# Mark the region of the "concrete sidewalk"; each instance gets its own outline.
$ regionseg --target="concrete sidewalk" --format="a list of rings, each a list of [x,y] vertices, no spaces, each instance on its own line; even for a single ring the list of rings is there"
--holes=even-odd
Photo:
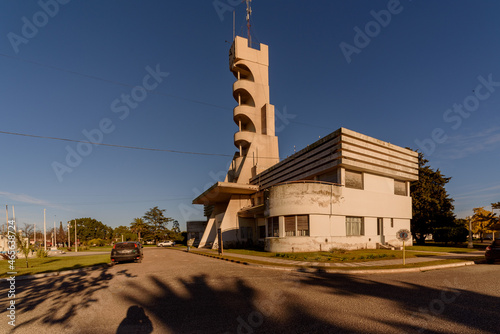
[[[225,252],[222,256],[240,259],[243,262],[248,259],[250,265],[252,261],[264,262],[270,266],[277,265],[282,265],[299,267],[312,268],[318,269],[319,268],[329,271],[337,269],[353,268],[357,268],[361,269],[373,267],[403,265],[403,259],[396,259],[378,260],[363,262],[351,262],[341,263],[317,262],[305,261],[289,260],[281,258],[238,254],[229,252]],[[484,252],[480,251],[468,253],[448,253],[428,252],[439,255],[425,257],[411,258],[406,258],[405,263],[410,264],[462,258],[484,256]],[[429,264],[432,269],[437,269],[437,267],[443,267],[443,268],[475,264],[471,261],[454,264],[435,265]],[[217,257],[219,252],[207,249],[196,249],[193,251],[212,256]],[[397,270],[408,271],[408,269],[417,270],[421,270],[427,267],[413,268],[382,269],[392,271]],[[427,253],[423,252],[418,251],[418,253]]]

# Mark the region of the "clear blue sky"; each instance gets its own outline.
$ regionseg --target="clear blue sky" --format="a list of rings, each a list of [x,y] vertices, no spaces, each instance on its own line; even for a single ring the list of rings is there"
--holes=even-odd
[[[191,200],[207,187],[224,176],[234,150],[233,133],[238,130],[232,119],[233,100],[231,90],[234,79],[228,68],[228,51],[232,37],[232,6],[236,11],[236,31],[240,32],[244,23],[245,5],[233,0],[206,1],[72,0],[43,0],[45,11],[37,1],[0,1],[0,131],[87,141],[84,131],[89,131],[95,140],[108,144],[193,152],[220,154],[212,156],[94,146],[56,140],[0,134],[0,205],[14,205],[18,223],[42,223],[44,207],[50,222],[90,216],[112,227],[128,224],[154,206],[166,209],[166,215],[178,220],[184,228],[185,220],[203,219],[201,206],[191,206]],[[471,214],[474,207],[485,206],[500,200],[499,154],[500,148],[500,1],[451,0],[433,1],[415,0],[387,1],[272,1],[254,0],[252,17],[255,36],[270,47],[270,76],[271,100],[280,115],[276,120],[281,156],[285,157],[342,126],[394,144],[424,151],[432,167],[453,178],[446,189],[455,200],[455,211],[459,218]],[[81,160],[73,156],[67,164],[68,150],[82,153]],[[59,167],[59,178],[53,167]]]

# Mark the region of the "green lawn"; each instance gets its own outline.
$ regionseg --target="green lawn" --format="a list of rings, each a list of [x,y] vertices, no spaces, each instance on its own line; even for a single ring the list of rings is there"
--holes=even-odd
[[[237,249],[228,249],[223,252],[231,254],[229,253],[266,257],[273,258],[277,258],[300,261],[315,262],[359,262],[392,259],[398,259],[403,257],[403,252],[398,250],[371,249],[355,250],[338,250],[327,252],[313,252],[279,253],[275,253],[251,250]],[[413,252],[406,252],[406,258],[431,256],[434,254]]]
[[[477,258],[464,258],[462,259],[455,259],[439,260],[409,264],[403,265],[402,263],[393,265],[381,266],[359,267],[333,267],[327,269],[331,270],[351,271],[354,270],[365,270],[388,269],[411,268],[423,267],[430,266],[448,264],[473,261]],[[262,261],[251,259],[249,260],[231,256],[230,252],[225,252],[223,256],[219,256],[215,254],[210,255],[218,258],[222,258],[229,261],[238,262],[246,262],[259,265],[271,265],[276,267],[293,268],[297,268],[298,266],[293,264],[275,263],[271,263],[266,261]],[[325,270],[326,268],[321,266],[311,267],[320,270]],[[208,253],[206,252],[202,252],[194,251],[193,253],[205,255]]]
[[[39,258],[34,258],[28,259],[29,268],[26,268],[26,262],[24,258],[17,259],[15,264],[16,268],[17,276],[22,275],[31,275],[41,273],[57,271],[69,270],[92,266],[102,264],[110,263],[110,255],[106,254],[101,255],[55,257]],[[6,273],[10,271],[8,261],[4,260],[0,260],[0,277],[9,277]]]

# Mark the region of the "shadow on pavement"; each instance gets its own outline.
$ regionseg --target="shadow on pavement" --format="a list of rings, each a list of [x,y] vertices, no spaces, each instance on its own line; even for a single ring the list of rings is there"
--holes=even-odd
[[[155,276],[149,276],[149,282],[143,282],[142,287],[134,283],[129,286],[129,291],[140,291],[140,296],[136,296],[133,292],[123,295],[126,301],[143,307],[146,313],[160,320],[164,326],[174,333],[307,333],[317,333],[338,332],[344,330],[334,324],[326,323],[297,304],[290,302],[284,303],[285,297],[278,292],[271,298],[265,298],[261,302],[256,301],[256,291],[240,279],[233,279],[217,287],[213,287],[214,279],[204,275],[192,277],[189,281],[179,279],[175,282],[176,288],[167,285]],[[148,292],[143,288],[149,285]]]
[[[145,334],[152,333],[153,329],[152,323],[148,316],[145,313],[143,308],[139,306],[136,305],[129,307],[126,318],[121,322],[115,334],[125,334],[136,333]]]
[[[367,319],[389,326],[401,333],[446,332],[446,323],[452,323],[461,326],[467,326],[470,332],[493,333],[497,332],[500,324],[499,315],[496,305],[500,304],[500,298],[467,290],[459,284],[455,278],[445,279],[441,289],[433,288],[415,283],[401,282],[394,284],[381,283],[366,277],[321,273],[302,276],[301,283],[308,286],[316,286],[326,290],[327,298],[338,296],[354,296],[369,299],[377,298],[397,304],[397,308],[405,311],[409,316],[402,321],[390,321],[379,317]]]
[[[97,291],[108,288],[110,280],[115,276],[107,272],[109,268],[104,268],[93,271],[83,271],[77,273],[40,279],[27,280],[17,282],[16,291],[16,296],[23,296],[17,298],[16,305],[16,313],[23,314],[44,307],[42,315],[23,321],[17,323],[14,331],[20,330],[30,324],[39,321],[49,325],[58,324],[68,324],[80,310],[91,307],[97,301],[93,297]],[[0,309],[0,317],[5,318],[6,308]],[[49,307],[43,302],[50,300]],[[8,295],[4,290],[1,295]]]
[[[498,313],[494,308],[500,303],[500,298],[469,291],[456,286],[454,282],[444,283],[442,289],[426,287],[422,285],[397,282],[393,284],[381,283],[364,277],[334,274],[296,274],[295,288],[276,289],[275,293],[267,296],[253,288],[244,279],[213,277],[205,275],[194,276],[188,280],[178,279],[167,284],[157,277],[149,276],[141,284],[131,283],[123,297],[125,301],[142,307],[147,314],[160,321],[163,326],[173,333],[326,333],[381,332],[380,328],[390,328],[392,332],[404,333],[433,332],[446,332],[446,324],[452,323],[459,326],[467,326],[471,332],[497,332],[499,323]],[[380,316],[381,311],[368,309],[375,299],[386,300],[391,309],[400,309],[403,315],[400,319],[396,316]],[[320,298],[330,303],[322,309],[321,300],[317,300],[315,307],[306,307],[307,303],[302,303],[300,296],[312,290],[319,291]],[[359,309],[351,309],[345,304],[348,297],[351,305],[354,298],[359,300]],[[216,280],[224,280],[222,284]],[[378,327],[370,329],[374,324]]]

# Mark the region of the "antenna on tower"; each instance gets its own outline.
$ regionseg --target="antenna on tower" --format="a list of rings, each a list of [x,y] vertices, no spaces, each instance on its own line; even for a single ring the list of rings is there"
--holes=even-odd
[[[247,13],[246,18],[247,24],[248,42],[249,47],[251,47],[252,43],[251,38],[250,26],[251,27],[250,21],[250,17],[252,12],[251,7],[251,1],[253,0],[246,0],[247,9],[246,11]]]

